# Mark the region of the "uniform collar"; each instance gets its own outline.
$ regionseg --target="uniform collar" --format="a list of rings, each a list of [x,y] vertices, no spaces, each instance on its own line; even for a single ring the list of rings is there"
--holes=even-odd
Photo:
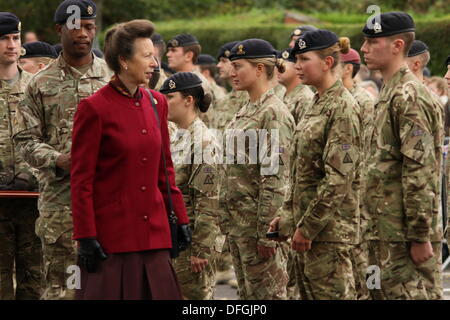
[[[397,86],[400,82],[403,77],[408,74],[412,74],[408,68],[406,67],[401,67],[393,76],[387,83],[383,84],[383,86],[381,90],[380,95],[379,101],[389,100],[389,96],[390,97],[392,92]]]
[[[102,60],[96,56],[92,53],[91,53],[93,57],[90,67],[88,70],[81,78],[100,78],[104,77],[104,73],[103,69]],[[67,64],[67,63],[64,59],[61,52],[56,61],[58,67],[64,75],[68,75],[72,76],[72,72],[79,73],[79,71],[75,68]]]
[[[8,89],[9,87],[10,93],[11,94],[17,94],[24,93],[26,86],[33,75],[33,74],[29,73],[24,70],[19,66],[18,67],[19,73],[19,77],[15,83],[10,87],[8,83],[5,81],[0,81],[0,89]]]
[[[320,98],[318,92],[315,93],[314,98],[315,103],[318,103],[329,99],[330,98],[335,98],[336,94],[336,90],[337,92],[343,85],[342,81],[339,78],[331,87],[327,89],[321,97]]]
[[[248,103],[240,109],[236,115],[238,117],[244,115],[242,114],[250,113],[247,115],[251,115],[255,113],[260,107],[262,105],[270,98],[275,95],[275,92],[273,88],[265,92],[256,102],[252,102],[248,101]]]

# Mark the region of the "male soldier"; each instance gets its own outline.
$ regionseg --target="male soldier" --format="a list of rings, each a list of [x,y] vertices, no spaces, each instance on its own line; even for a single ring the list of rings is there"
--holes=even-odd
[[[19,106],[17,114],[18,125],[15,131],[14,140],[17,144],[17,150],[31,166],[39,170],[40,191],[39,206],[40,215],[36,224],[36,232],[41,239],[43,247],[45,289],[40,299],[73,299],[75,286],[71,288],[67,283],[69,266],[76,265],[76,252],[72,236],[73,222],[72,224],[70,193],[71,137],[73,117],[80,99],[86,98],[105,85],[110,77],[110,72],[104,61],[93,55],[91,50],[96,30],[95,20],[96,16],[96,6],[92,0],[65,0],[60,4],[55,13],[56,30],[61,37],[63,50],[60,56],[31,80],[25,94],[25,98]],[[69,6],[79,6],[82,19],[74,19],[68,12]]]
[[[39,299],[41,287],[41,244],[34,232],[35,221],[38,217],[37,200],[33,198],[10,198],[2,196],[0,200],[0,300]],[[16,124],[13,118],[19,103],[23,98],[25,89],[32,75],[20,69],[17,63],[21,49],[20,31],[21,25],[19,20],[14,14],[0,11],[0,142],[0,190],[7,191],[17,190],[24,191],[37,191],[37,182],[30,168],[15,151],[12,136],[13,128]],[[14,264],[17,284],[15,292],[13,286]]]
[[[289,48],[291,48],[291,49],[295,47],[295,43],[299,38],[302,33],[309,31],[317,30],[317,28],[311,25],[305,25],[297,27],[293,30],[290,36]]]
[[[158,63],[158,69],[155,68],[156,73],[158,73],[159,77],[157,82],[155,86],[155,90],[159,90],[164,82],[167,78],[167,76],[164,69],[162,60],[163,56],[164,55],[166,50],[166,46],[162,36],[160,34],[156,33],[151,37],[151,39],[154,45],[155,51],[155,56]],[[152,79],[151,82],[152,82],[156,81]]]
[[[354,80],[360,70],[361,62],[359,53],[355,49],[350,49],[348,53],[340,55],[342,65],[341,72],[341,78],[345,87],[348,89],[359,105],[361,110],[363,150],[364,160],[362,164],[363,167],[361,171],[362,176],[361,183],[361,190],[362,194],[361,198],[364,198],[364,194],[367,171],[367,160],[369,155],[370,145],[370,141],[373,129],[374,108],[375,100],[369,92],[363,88]],[[370,296],[366,283],[366,275],[368,264],[368,248],[366,239],[368,222],[370,218],[365,207],[361,203],[360,226],[361,230],[360,235],[359,244],[355,246],[354,251],[353,261],[356,284],[357,294],[359,300],[367,300]]]
[[[303,85],[299,77],[297,76],[295,66],[296,59],[291,53],[292,49],[287,49],[281,52],[281,57],[285,62],[286,71],[278,75],[278,80],[286,89],[283,101],[286,105],[293,116],[296,123],[302,118],[308,107],[312,102],[314,95],[313,91],[311,90],[309,86]]]
[[[415,37],[415,27],[413,19],[407,14],[402,12],[390,12],[381,14],[363,28],[365,40],[361,49],[369,70],[380,70],[384,83],[379,100],[375,107],[374,130],[371,141],[371,153],[368,164],[367,194],[366,198],[368,211],[370,216],[369,227],[370,236],[369,251],[369,265],[376,265],[381,273],[381,290],[372,290],[372,295],[379,299],[438,299],[442,297],[442,289],[440,273],[440,250],[442,231],[439,223],[440,171],[442,159],[443,130],[442,115],[427,89],[412,73],[408,68],[405,59]],[[377,289],[376,281],[371,284]]]
[[[202,81],[202,86],[206,93],[210,94],[212,98],[212,102],[207,113],[202,113],[201,118],[209,128],[213,123],[214,113],[214,104],[217,99],[214,95],[214,91],[208,81],[200,72],[195,65],[201,52],[201,47],[196,37],[190,34],[179,34],[169,41],[167,46],[168,50],[167,54],[169,68],[173,69],[176,72],[190,72],[194,73],[200,77]]]
[[[23,45],[24,53],[25,54],[20,57],[19,62],[20,66],[26,71],[35,74],[46,67],[49,64],[58,56],[55,49],[50,44],[43,42],[33,42],[27,43]]]
[[[222,87],[217,84],[215,78],[217,71],[217,62],[213,56],[206,54],[200,54],[197,61],[197,65],[201,74],[207,79],[213,91],[215,98],[218,100],[222,99],[226,93],[226,89]]]

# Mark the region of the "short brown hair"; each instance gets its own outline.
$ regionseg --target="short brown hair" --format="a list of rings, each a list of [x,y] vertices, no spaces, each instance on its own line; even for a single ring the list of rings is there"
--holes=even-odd
[[[396,39],[400,39],[404,41],[405,45],[403,52],[404,56],[407,57],[409,51],[415,39],[415,32],[404,32],[406,33],[401,33],[391,36],[387,37],[392,41],[395,41]]]
[[[193,53],[193,58],[192,60],[193,64],[197,64],[198,57],[201,53],[201,47],[199,44],[195,44],[190,46],[182,47],[184,53],[191,52]]]
[[[126,59],[131,59],[134,54],[134,43],[137,38],[148,38],[150,39],[154,32],[154,24],[148,20],[138,19],[117,25],[108,30],[105,36],[105,42],[104,51],[105,59],[109,67],[116,73],[120,73],[120,68],[119,57],[122,57]]]

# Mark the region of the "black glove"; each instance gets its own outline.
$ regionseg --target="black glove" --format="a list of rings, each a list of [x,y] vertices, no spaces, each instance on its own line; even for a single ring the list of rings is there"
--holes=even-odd
[[[79,255],[81,265],[85,267],[88,272],[91,273],[96,272],[98,261],[99,259],[106,260],[108,256],[104,252],[98,241],[95,239],[90,238],[86,239],[78,239],[80,246],[78,252],[78,257]]]
[[[192,233],[191,229],[188,224],[178,225],[178,233],[177,238],[178,236],[178,249],[179,251],[183,251],[187,249],[191,244],[192,240]]]

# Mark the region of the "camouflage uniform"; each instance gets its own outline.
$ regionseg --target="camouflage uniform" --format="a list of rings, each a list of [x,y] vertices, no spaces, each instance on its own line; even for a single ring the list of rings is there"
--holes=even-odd
[[[224,131],[228,123],[234,118],[235,114],[239,111],[242,106],[248,99],[248,93],[245,91],[238,91],[234,89],[224,97],[216,102],[215,107],[215,115],[214,122],[212,127],[222,132]]]
[[[273,89],[275,94],[282,102],[286,92],[286,88],[282,85],[278,83],[273,87]]]
[[[223,93],[218,93],[214,90],[212,85],[203,75],[198,68],[194,68],[196,69],[191,73],[197,74],[195,75],[199,76],[202,81],[202,86],[204,90],[205,94],[210,94],[212,99],[211,105],[206,113],[202,113],[200,114],[200,118],[205,124],[208,128],[211,128],[211,126],[214,122],[215,112],[215,104],[217,100],[224,96]],[[217,94],[220,96],[216,97],[216,95]]]
[[[168,78],[165,73],[164,70],[161,69],[160,72],[160,77],[157,84],[156,83],[155,90],[159,91],[166,79]]]
[[[309,88],[311,87],[301,84],[296,87],[290,92],[285,94],[283,101],[286,105],[293,116],[296,124],[301,119],[310,105],[314,97],[314,92]]]
[[[220,175],[217,165],[217,157],[212,148],[214,141],[207,128],[201,119],[197,118],[186,131],[178,131],[176,140],[172,147],[172,151],[176,176],[176,183],[182,192],[193,233],[192,246],[187,250],[182,252],[174,262],[174,266],[180,285],[183,296],[189,300],[208,300],[213,299],[216,267],[215,268],[216,258],[222,249],[224,238],[220,233],[218,215],[218,203]],[[208,264],[202,272],[198,273],[191,272],[190,256],[208,259]],[[206,152],[210,155],[210,159],[200,157]],[[186,139],[186,134],[190,139]]]
[[[0,204],[0,300],[27,299],[38,299],[41,291],[41,244],[34,232],[34,227],[38,214],[36,199],[21,199],[1,198]],[[29,190],[37,189],[37,182],[32,170],[15,151],[14,143],[12,137],[14,118],[18,104],[23,99],[25,88],[33,75],[19,69],[19,78],[11,85],[6,81],[0,80],[0,184],[3,190],[14,189],[14,184],[18,178],[24,181],[23,187]],[[13,286],[14,264],[17,284],[15,292]]]
[[[360,219],[359,214],[361,161],[360,156],[362,144],[360,137],[360,108],[354,99],[339,80],[320,97],[316,94],[314,101],[296,127],[292,157],[293,164],[291,169],[294,175],[290,192],[280,213],[285,222],[280,225],[281,234],[292,235],[296,225],[305,238],[312,240],[312,248],[303,254],[299,253],[298,265],[301,282],[299,284],[301,295],[309,299],[356,299],[352,259],[354,245],[358,243]]]
[[[368,92],[357,83],[353,83],[355,85],[351,88],[350,92],[360,107],[361,111],[363,142],[363,155],[361,187],[361,199],[365,199],[365,186],[367,174],[367,162],[370,155],[370,140],[372,136],[373,128],[375,100]],[[361,226],[360,239],[359,243],[355,246],[354,253],[354,258],[353,265],[355,269],[355,273],[356,287],[359,300],[365,300],[370,299],[370,293],[366,283],[366,277],[368,265],[368,241],[367,237],[368,231],[368,225],[370,217],[364,204],[364,201],[361,201],[360,208]]]
[[[430,299],[442,296],[439,248],[442,237],[442,226],[439,220],[440,174],[440,165],[442,161],[443,128],[441,107],[434,104],[428,91],[407,68],[401,68],[383,88],[375,108],[374,130],[371,142],[371,153],[368,170],[367,191],[367,207],[370,215],[369,232],[372,240],[369,244],[371,262],[381,268],[381,289],[374,292],[378,299]],[[410,245],[412,241],[422,242],[431,241],[435,250],[435,257],[417,267],[413,264],[410,254]]]
[[[281,206],[286,190],[286,182],[289,177],[289,151],[294,125],[294,120],[287,108],[271,89],[267,92],[255,103],[247,102],[239,111],[227,127],[227,154],[232,153],[239,158],[245,159],[245,164],[230,164],[228,158],[224,177],[223,192],[220,198],[222,207],[226,209],[226,213],[222,217],[221,227],[227,233],[239,287],[239,295],[241,299],[285,299],[287,279],[286,268],[283,254],[279,248],[274,256],[268,259],[261,258],[258,254],[257,245],[272,247],[278,246],[273,241],[267,240],[265,236],[271,221],[275,216],[277,209]],[[235,130],[246,130],[245,133],[251,135],[251,130],[256,130],[254,138],[262,133],[261,129],[267,130],[269,134],[268,150],[272,149],[272,143],[276,145],[277,150],[272,150],[270,155],[271,161],[279,161],[279,167],[272,170],[268,170],[270,166],[261,157],[261,151],[258,164],[249,164],[254,143],[250,142],[245,144],[245,148],[233,148],[232,142],[237,135],[241,141],[247,140]],[[259,140],[259,147],[263,144]]]
[[[17,149],[29,165],[39,170],[38,177],[41,194],[38,203],[40,216],[36,223],[36,233],[41,239],[43,248],[45,288],[41,299],[73,299],[74,291],[66,287],[67,267],[76,264],[76,252],[75,243],[72,239],[72,223],[70,193],[70,173],[56,166],[56,159],[62,154],[69,154],[71,149],[71,138],[73,117],[80,99],[88,97],[105,85],[110,78],[111,74],[104,61],[94,56],[93,62],[87,69],[86,73],[82,74],[76,69],[68,65],[61,56],[32,79],[25,93],[25,97],[18,107],[17,114],[18,124],[15,129],[14,141],[17,145]]]

